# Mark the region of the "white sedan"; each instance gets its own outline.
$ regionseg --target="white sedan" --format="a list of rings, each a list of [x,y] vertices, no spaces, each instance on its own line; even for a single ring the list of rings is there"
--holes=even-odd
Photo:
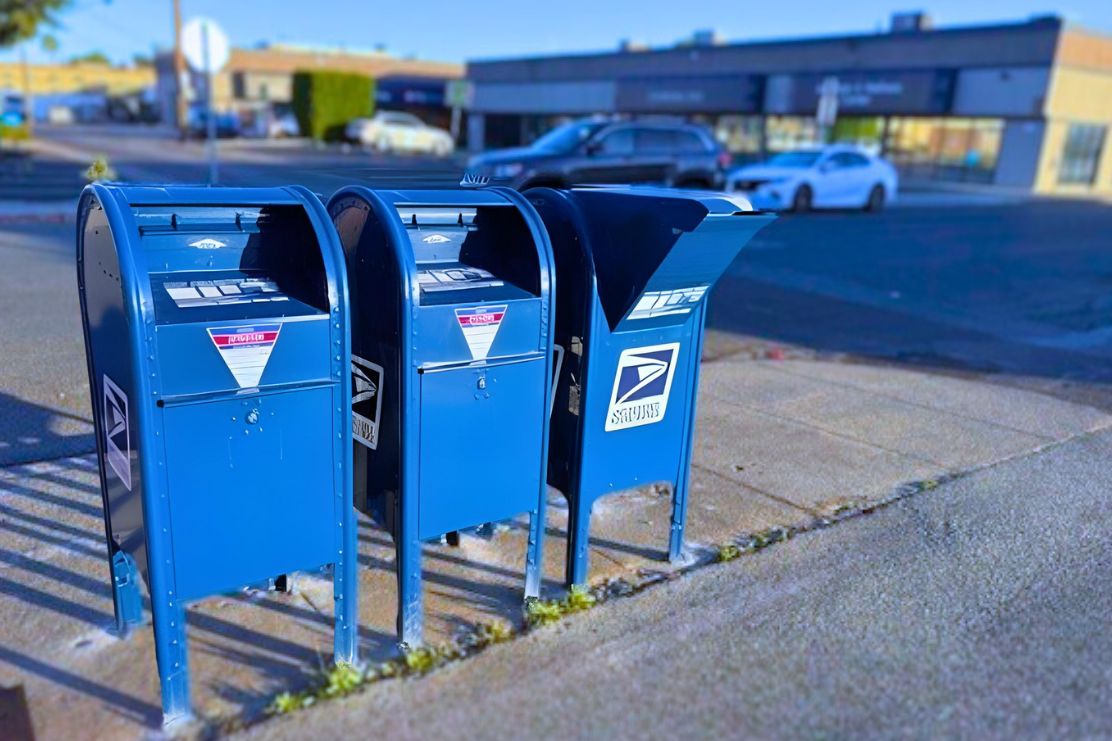
[[[354,119],[346,126],[345,133],[347,139],[368,146],[382,152],[410,152],[429,153],[439,156],[447,156],[454,150],[454,142],[449,132],[426,124],[415,116],[404,112],[382,111],[369,118]]]
[[[805,149],[780,153],[763,163],[740,167],[728,173],[726,189],[740,192],[758,209],[807,211],[815,208],[860,208],[870,211],[878,211],[897,197],[898,176],[894,167],[884,160],[850,146],[833,146],[820,149]]]

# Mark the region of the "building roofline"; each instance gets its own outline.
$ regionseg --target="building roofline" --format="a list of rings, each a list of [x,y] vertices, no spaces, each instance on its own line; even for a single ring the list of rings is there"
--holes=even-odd
[[[1040,28],[1052,28],[1060,33],[1064,29],[1102,35],[1086,27],[1066,23],[1061,16],[1048,14],[1021,21],[987,24],[965,24],[917,31],[899,32],[866,32],[832,35],[819,35],[738,41],[706,46],[691,45],[687,46],[676,45],[629,51],[619,49],[590,51],[545,55],[515,56],[469,59],[465,63],[466,67],[517,62],[579,60],[599,59],[620,56],[655,56],[685,51],[716,52],[740,49],[755,49],[822,44],[833,44],[898,39],[918,39],[974,35],[987,32],[1002,32]]]

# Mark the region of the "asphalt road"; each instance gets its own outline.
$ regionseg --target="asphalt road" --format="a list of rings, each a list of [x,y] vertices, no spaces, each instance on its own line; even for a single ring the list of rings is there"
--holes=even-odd
[[[173,134],[161,128],[125,125],[67,127],[41,127],[38,132],[44,154],[33,163],[36,169],[17,180],[18,169],[0,184],[0,198],[73,198],[83,184],[78,174],[96,157],[104,157],[122,180],[157,183],[207,183],[209,172],[205,143],[194,140],[180,143]],[[218,141],[218,183],[233,186],[255,186],[301,184],[327,196],[338,187],[356,182],[376,187],[456,187],[464,169],[463,156],[444,158],[409,155],[384,155],[349,146],[331,145],[314,148],[300,141],[274,141],[239,139]]]
[[[388,738],[539,738],[960,738],[979,739],[1106,738],[1112,735],[1112,648],[1112,510],[1106,505],[1112,482],[1112,434],[1077,438],[1056,449],[1011,460],[883,509],[726,565],[711,567],[496,649],[416,682],[388,682],[339,703],[328,703],[255,729],[247,736],[271,739],[376,735]]]

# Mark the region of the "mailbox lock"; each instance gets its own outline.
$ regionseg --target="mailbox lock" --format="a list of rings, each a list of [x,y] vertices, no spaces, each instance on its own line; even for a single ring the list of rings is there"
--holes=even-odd
[[[486,378],[485,376],[480,376],[477,381],[477,385],[480,390],[485,389],[487,385]]]
[[[249,424],[257,424],[259,417],[259,413],[258,409],[251,409],[245,417],[245,421]]]

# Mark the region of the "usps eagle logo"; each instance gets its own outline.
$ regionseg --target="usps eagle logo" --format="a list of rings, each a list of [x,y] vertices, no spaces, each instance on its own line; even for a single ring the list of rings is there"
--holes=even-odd
[[[667,343],[624,350],[619,358],[610,402],[605,423],[605,431],[613,431],[661,422],[665,415],[679,351],[680,343]]]
[[[352,373],[352,427],[354,440],[373,450],[377,448],[382,406],[381,392],[384,374],[383,367],[353,354],[351,367]]]
[[[208,250],[213,250],[222,248],[227,246],[227,244],[221,241],[211,238],[204,238],[190,243],[189,246],[197,249]]]
[[[450,242],[451,239],[441,234],[431,234],[428,236],[424,237],[422,241],[427,244],[440,244]]]

